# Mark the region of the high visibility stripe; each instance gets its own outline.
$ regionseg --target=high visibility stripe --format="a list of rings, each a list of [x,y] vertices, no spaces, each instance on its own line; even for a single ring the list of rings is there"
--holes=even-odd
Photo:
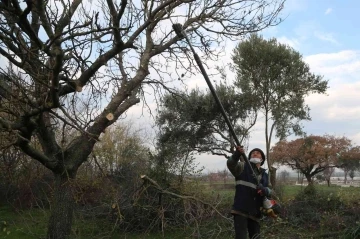
[[[242,180],[237,180],[236,183],[236,185],[242,185],[256,189],[257,186],[255,184]]]

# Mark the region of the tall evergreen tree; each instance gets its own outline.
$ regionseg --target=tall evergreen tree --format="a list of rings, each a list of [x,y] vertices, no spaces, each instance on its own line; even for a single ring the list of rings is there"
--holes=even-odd
[[[324,94],[328,87],[328,83],[322,76],[311,73],[310,68],[303,60],[301,54],[287,45],[279,43],[275,38],[267,40],[256,34],[252,34],[247,40],[240,42],[234,50],[232,55],[233,65],[236,75],[236,86],[239,87],[244,97],[251,98],[259,111],[263,113],[264,117],[267,161],[270,172],[271,183],[275,186],[275,181],[276,169],[272,167],[273,161],[269,156],[271,141],[274,135],[281,140],[285,138],[292,133],[300,136],[303,132],[300,122],[304,120],[312,120],[309,114],[310,108],[305,102],[305,97],[312,93]]]

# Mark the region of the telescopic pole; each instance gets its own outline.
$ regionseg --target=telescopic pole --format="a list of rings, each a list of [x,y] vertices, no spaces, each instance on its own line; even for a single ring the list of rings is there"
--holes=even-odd
[[[181,39],[185,38],[185,39],[190,47],[193,54],[196,62],[202,74],[205,79],[212,94],[216,102],[220,108],[221,113],[224,118],[229,129],[237,145],[240,146],[240,143],[236,135],[233,127],[226,114],[222,104],[218,97],[214,88],[212,84],[202,63],[200,58],[196,52],[188,38],[184,32],[182,28],[182,25],[178,23],[174,24],[173,23],[173,28],[178,37]],[[252,174],[257,182],[258,183],[259,183],[257,177],[256,177],[253,169],[246,155],[243,153],[242,155],[244,159],[248,164],[251,170]]]

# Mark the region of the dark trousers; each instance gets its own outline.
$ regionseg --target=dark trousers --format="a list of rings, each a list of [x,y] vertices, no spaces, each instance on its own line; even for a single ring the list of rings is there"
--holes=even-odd
[[[243,216],[241,215],[234,215],[234,221],[235,235],[235,239],[248,239],[247,234],[248,234],[250,239],[260,239],[260,226],[259,222]]]

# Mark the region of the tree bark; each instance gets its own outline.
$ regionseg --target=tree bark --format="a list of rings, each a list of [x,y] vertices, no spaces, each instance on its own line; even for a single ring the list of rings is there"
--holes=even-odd
[[[65,173],[60,174],[54,173],[55,177],[54,200],[52,207],[48,226],[47,239],[66,239],[70,237],[71,230],[73,217],[74,206],[74,202],[72,186],[72,181],[75,177],[77,173]]]
[[[347,176],[349,171],[347,170],[345,170],[344,173],[345,173],[344,176],[344,184],[347,184]]]
[[[308,182],[308,185],[312,184],[312,179],[311,175],[305,174],[305,176]]]
[[[270,171],[270,181],[272,188],[275,188],[276,184],[276,174],[277,168],[273,167],[271,167],[269,171]]]

